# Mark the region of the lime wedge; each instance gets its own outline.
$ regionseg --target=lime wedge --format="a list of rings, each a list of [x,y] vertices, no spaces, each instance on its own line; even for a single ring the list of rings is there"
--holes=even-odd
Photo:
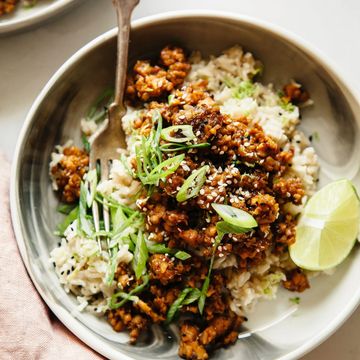
[[[316,193],[307,203],[301,216],[296,229],[296,242],[289,247],[290,256],[294,263],[300,267],[305,269],[319,271],[328,269],[336,266],[342,262],[348,255],[353,247],[359,231],[360,215],[360,204],[358,196],[354,187],[349,180],[340,180],[329,184]]]

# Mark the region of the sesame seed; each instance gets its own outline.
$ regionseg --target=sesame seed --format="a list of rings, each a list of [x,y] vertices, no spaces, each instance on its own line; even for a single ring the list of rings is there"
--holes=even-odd
[[[180,120],[184,120],[186,118],[185,115],[181,115],[178,117]]]
[[[220,155],[223,155],[224,153],[223,149],[222,151],[219,152]]]
[[[199,193],[201,194],[199,195],[204,195],[205,194],[205,190],[203,189],[201,189]]]
[[[218,194],[214,191],[210,194],[214,197],[216,197]]]

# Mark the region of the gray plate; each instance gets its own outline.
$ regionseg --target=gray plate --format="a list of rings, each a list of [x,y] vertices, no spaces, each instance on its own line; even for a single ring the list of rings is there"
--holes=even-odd
[[[35,102],[28,116],[18,142],[12,174],[11,201],[12,218],[20,251],[31,278],[41,295],[53,311],[68,328],[89,345],[109,358],[124,359],[176,359],[176,333],[170,337],[158,328],[154,328],[145,341],[134,347],[127,344],[127,335],[114,333],[105,321],[77,312],[75,300],[63,291],[48,259],[50,250],[55,247],[58,239],[52,234],[59,220],[55,210],[57,201],[49,183],[48,166],[51,152],[55,145],[74,137],[80,144],[79,131],[80,119],[86,112],[89,106],[104,88],[113,86],[115,67],[115,29],[98,38],[83,48],[64,64],[48,83]],[[316,105],[304,111],[302,128],[308,135],[317,130],[321,139],[314,144],[321,161],[321,185],[341,177],[352,179],[359,189],[360,182],[359,162],[360,146],[360,106],[353,94],[324,59],[299,40],[283,31],[252,19],[226,14],[193,11],[188,13],[176,13],[159,15],[134,22],[130,50],[131,60],[154,56],[165,44],[179,44],[189,50],[199,49],[204,55],[217,54],[235,44],[239,44],[259,58],[265,65],[264,82],[273,82],[280,87],[292,77],[306,86]],[[260,303],[255,313],[251,315],[248,327],[256,332],[256,336],[244,334],[235,346],[217,352],[214,358],[273,359],[291,359],[296,358],[313,348],[327,337],[348,317],[358,304],[360,296],[360,289],[352,285],[360,283],[360,257],[357,248],[345,263],[339,267],[333,276],[320,276],[312,281],[312,289],[303,295],[300,307],[291,307],[288,299],[292,294],[280,291],[277,301]]]
[[[0,16],[0,36],[4,36],[13,33],[34,27],[42,23],[47,21],[55,16],[59,15],[70,9],[73,6],[79,4],[81,0],[41,0],[34,6],[30,8],[26,8],[20,4],[16,8],[11,14]]]

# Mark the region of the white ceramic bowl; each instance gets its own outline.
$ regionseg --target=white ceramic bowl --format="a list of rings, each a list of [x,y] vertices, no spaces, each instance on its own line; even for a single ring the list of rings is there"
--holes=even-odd
[[[34,26],[55,16],[63,12],[68,9],[72,6],[81,1],[82,0],[41,0],[34,6],[30,8],[25,8],[20,5],[18,5],[14,12],[8,15],[0,17],[0,35],[6,34],[19,31],[26,28]]]
[[[51,309],[70,330],[90,346],[110,359],[143,359],[146,352],[146,359],[176,359],[176,345],[162,337],[162,333],[156,328],[152,336],[153,343],[133,347],[127,344],[127,335],[114,333],[106,323],[88,314],[79,313],[73,298],[64,292],[48,260],[49,251],[55,246],[57,240],[52,233],[58,220],[55,210],[57,200],[51,189],[48,177],[48,165],[50,154],[55,144],[61,143],[79,133],[79,123],[90,104],[103,89],[113,85],[114,77],[116,45],[116,29],[102,35],[81,49],[60,68],[48,83],[36,100],[29,113],[19,139],[13,165],[11,195],[12,217],[18,243],[24,262],[37,289]],[[348,177],[360,188],[359,156],[360,142],[360,105],[352,90],[322,56],[299,39],[281,29],[257,20],[231,14],[192,11],[162,14],[138,20],[133,23],[130,56],[131,60],[156,54],[165,44],[174,43],[184,46],[189,50],[199,49],[205,54],[217,54],[228,47],[238,43],[255,54],[265,65],[264,81],[281,85],[294,78],[304,84],[316,104],[303,112],[302,128],[308,135],[317,130],[321,139],[314,144],[321,161],[321,185],[340,177]],[[336,271],[332,276],[322,275],[311,280],[311,289],[301,295],[301,304],[297,307],[288,302],[293,293],[280,291],[277,300],[260,303],[253,314],[249,315],[250,320],[247,326],[257,334],[249,336],[245,333],[235,346],[217,352],[213,358],[239,359],[293,359],[298,358],[319,344],[337,329],[355,309],[360,299],[360,253],[356,247],[351,255]]]

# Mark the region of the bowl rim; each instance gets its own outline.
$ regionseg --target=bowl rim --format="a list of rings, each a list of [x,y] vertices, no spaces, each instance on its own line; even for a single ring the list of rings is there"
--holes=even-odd
[[[42,22],[66,10],[70,6],[80,2],[82,0],[63,0],[52,3],[46,4],[46,6],[40,10],[34,13],[29,12],[28,16],[21,17],[17,17],[15,13],[13,17],[6,19],[0,23],[0,36],[14,32],[16,32],[32,26]]]
[[[20,253],[29,275],[38,292],[50,308],[63,324],[87,345],[101,354],[109,358],[115,358],[112,350],[98,342],[95,334],[77,320],[67,311],[50,299],[36,282],[36,278],[31,269],[22,230],[22,222],[20,216],[20,201],[18,197],[19,185],[18,181],[21,164],[19,159],[22,151],[23,144],[37,110],[51,89],[57,82],[64,72],[84,56],[98,46],[116,36],[117,29],[116,27],[100,35],[75,52],[54,74],[46,84],[37,97],[27,115],[18,138],[14,154],[11,172],[10,191],[10,203],[12,223],[16,239]],[[171,11],[145,17],[132,21],[132,27],[136,29],[157,23],[179,19],[204,18],[233,21],[250,25],[254,25],[283,39],[297,46],[300,50],[320,63],[338,84],[342,86],[342,90],[347,92],[347,97],[351,97],[360,109],[360,97],[351,80],[343,76],[337,67],[331,60],[319,50],[299,36],[277,25],[249,16],[222,11],[206,10],[184,10],[182,11]],[[287,360],[296,359],[308,353],[327,339],[345,322],[356,309],[360,302],[360,286],[346,306],[337,313],[326,328],[294,350],[276,359]],[[133,360],[130,356],[122,355],[124,360]]]

